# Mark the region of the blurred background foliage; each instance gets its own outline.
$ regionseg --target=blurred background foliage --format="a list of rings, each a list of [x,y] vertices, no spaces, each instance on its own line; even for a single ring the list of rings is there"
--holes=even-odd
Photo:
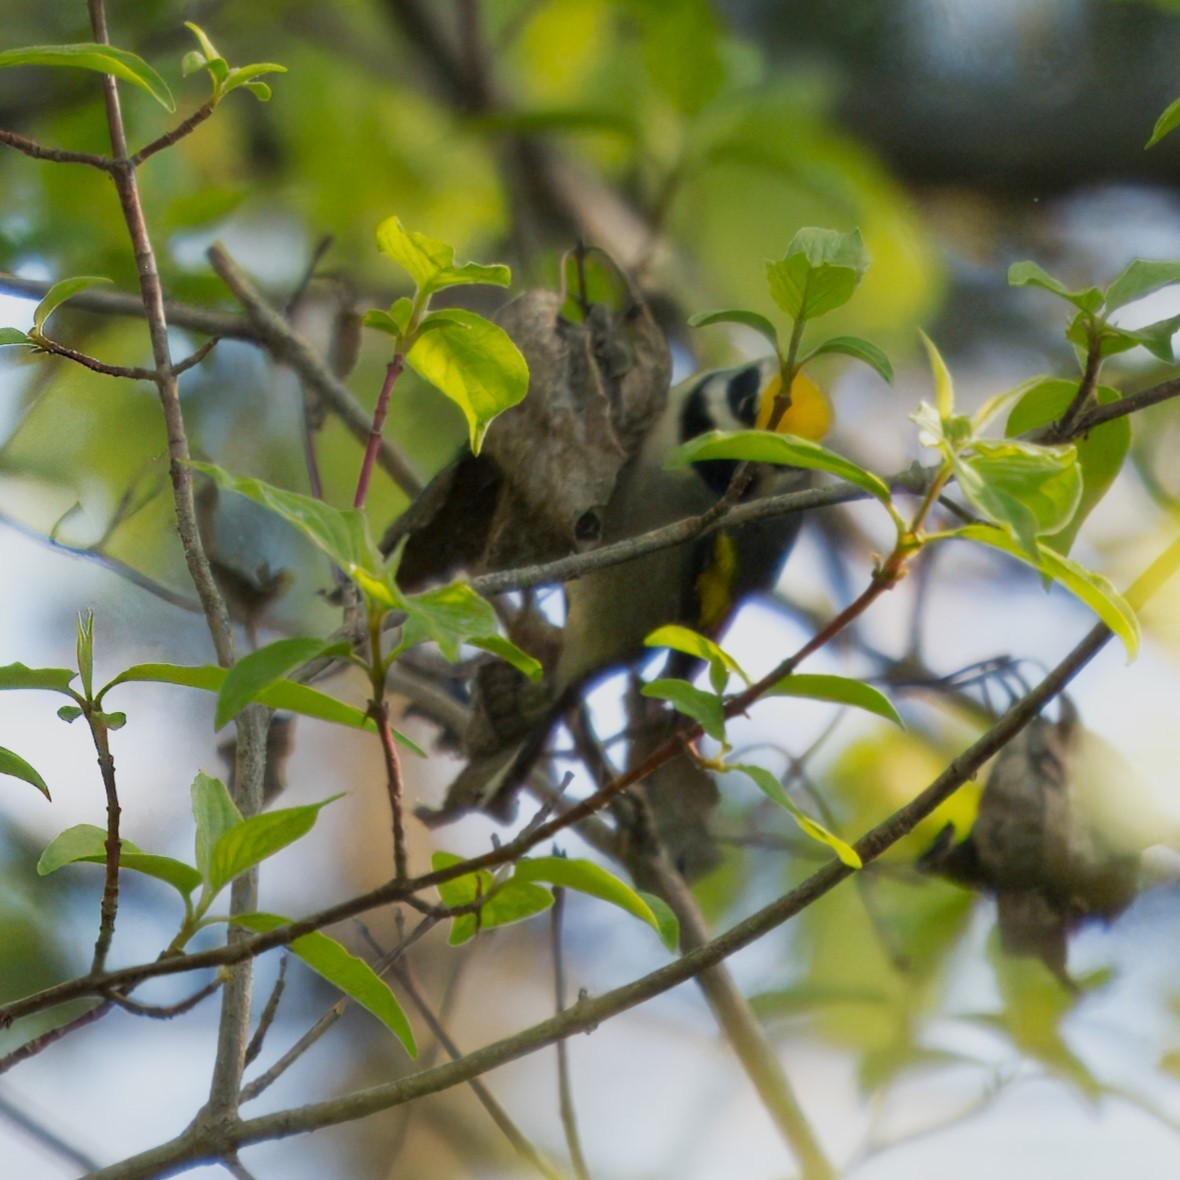
[[[874,263],[859,294],[829,325],[874,339],[900,368],[895,393],[835,362],[815,370],[837,404],[837,447],[884,472],[919,457],[907,415],[930,390],[913,357],[920,325],[945,351],[968,403],[1038,373],[1074,374],[1059,306],[1005,284],[1008,263],[1029,256],[1077,286],[1107,280],[1133,257],[1180,258],[1180,139],[1141,151],[1157,115],[1180,91],[1176,4],[1106,0],[509,0],[109,0],[113,39],[156,65],[188,114],[206,97],[203,78],[181,79],[187,18],[205,28],[230,63],[282,62],[269,104],[235,93],[201,129],[143,166],[141,188],[170,299],[236,311],[203,252],[220,239],[281,308],[316,270],[292,313],[297,327],[327,352],[342,318],[405,293],[373,237],[385,216],[454,244],[460,257],[511,263],[516,287],[556,283],[559,256],[580,236],[605,247],[651,291],[683,371],[748,355],[752,339],[684,328],[687,314],[732,305],[774,314],[762,272],[802,225],[860,228]],[[1007,961],[997,950],[988,906],[909,867],[945,822],[968,827],[979,791],[970,785],[870,873],[832,893],[737,966],[835,1156],[866,1177],[921,1174],[932,1141],[975,1177],[965,1121],[1029,1075],[1159,1116],[1117,1138],[1180,1163],[1180,1140],[1151,1138],[1178,1116],[1173,987],[1139,966],[1159,939],[1180,937],[1166,878],[1120,923],[1137,936],[1090,931],[1080,949],[1093,991],[1077,1004],[1039,964]],[[167,492],[161,421],[150,386],[112,380],[52,359],[5,356],[0,374],[0,511],[8,525],[102,552],[187,595]],[[698,1116],[715,1076],[752,1103],[712,1043],[707,1014],[683,997],[658,1008],[655,1033],[599,1034],[615,1056],[587,1064],[588,1141],[605,1177],[739,1175],[706,1168],[742,1134],[743,1176],[782,1174],[772,1134]],[[1003,654],[1052,662],[1089,623],[1085,615],[1004,565],[941,558],[877,614],[831,668],[915,683]],[[904,695],[906,734],[850,725],[819,741],[830,718],[799,704],[768,710],[747,741],[771,746],[848,839],[913,797],[980,728],[984,701],[958,708],[922,691]],[[199,625],[96,566],[20,548],[5,575],[5,661],[68,662],[74,613],[95,601],[111,673],[136,659],[207,660]],[[43,164],[0,152],[0,270],[37,281],[97,273],[134,292],[136,271],[110,184],[92,169]],[[181,383],[193,449],[224,466],[303,491],[299,384],[250,345],[226,341]],[[31,882],[31,849],[72,817],[99,823],[98,785],[81,755],[52,817],[15,807],[4,844],[0,995],[7,998],[62,975],[91,937],[62,886]],[[400,1163],[401,1113],[319,1138],[357,1176],[497,1175],[501,1155],[465,1096],[446,1095],[413,1123]],[[287,773],[299,803],[351,782],[355,796],[319,854],[316,881],[354,890],[385,876],[383,801],[370,752],[315,732],[299,739]],[[1085,715],[1130,756],[1151,747],[1146,825],[1165,835],[1174,723],[1179,607],[1174,591],[1149,612],[1145,682],[1107,663],[1125,712],[1100,694]],[[1171,402],[1138,416],[1133,469],[1081,538],[1085,559],[1122,582],[1176,512],[1178,416]],[[785,576],[785,611],[739,626],[735,641],[765,650],[848,600],[870,568],[875,523],[850,510],[810,527]],[[697,892],[719,927],[811,872],[816,851],[736,788],[724,794],[728,856]],[[0,70],[0,124],[51,145],[102,152],[107,144],[95,77],[78,71]],[[466,974],[463,992],[480,1000],[453,1013],[462,1044],[476,1045],[545,1011],[534,968],[542,933],[505,930]],[[226,505],[218,534],[233,563],[299,566],[303,575],[268,620],[280,632],[328,630],[323,565],[240,505]],[[386,430],[427,476],[463,442],[463,424],[449,402],[407,376]],[[174,750],[218,768],[205,731],[140,770],[144,828],[186,850],[184,789],[196,768]],[[577,974],[597,990],[652,965],[654,952],[588,917],[569,933]],[[142,322],[63,309],[50,321],[54,337],[115,364],[151,364]],[[3,47],[90,40],[84,4],[20,5],[3,20]],[[602,1080],[627,1060],[680,1112],[664,1138],[632,1110],[611,1107]],[[407,1068],[357,1025],[333,1063],[337,1089]],[[355,441],[331,420],[317,440],[328,500],[348,503],[360,458]],[[504,1078],[531,1135],[561,1151],[546,1084],[522,1067]],[[1078,1153],[1062,1174],[1089,1176],[1091,1109],[1046,1106],[1047,1141]],[[133,145],[155,138],[175,121],[138,92],[123,95]],[[371,407],[388,357],[373,333],[348,381],[356,397]],[[1110,376],[1126,392],[1161,379],[1167,368],[1134,352]],[[1127,1020],[1139,1006],[1119,1053],[1083,1052],[1096,1022]],[[312,907],[328,899],[306,873],[279,887],[277,906]],[[696,1054],[673,1086],[661,1070],[661,1050],[688,1036]],[[429,943],[420,969],[432,985],[450,976],[455,955]],[[369,502],[378,529],[405,503],[383,479]],[[431,762],[414,783],[415,798],[433,799],[454,764]],[[446,846],[485,847],[488,827],[477,819]],[[202,705],[188,717],[161,711],[160,726],[206,725]],[[605,1118],[639,1137],[629,1151],[602,1130]],[[302,1028],[316,992],[281,1027]],[[887,1104],[900,1081],[909,1104],[899,1116]],[[32,1085],[53,1085],[52,1053]],[[201,340],[177,330],[178,357]],[[37,764],[36,728],[21,750]],[[1112,965],[1137,984],[1110,983]],[[29,310],[4,304],[20,327]],[[148,792],[164,776],[167,802]]]

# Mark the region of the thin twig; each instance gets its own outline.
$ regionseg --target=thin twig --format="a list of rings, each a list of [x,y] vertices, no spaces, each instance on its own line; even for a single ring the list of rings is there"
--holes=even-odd
[[[97,716],[87,707],[86,718],[97,754],[106,799],[107,823],[105,846],[106,853],[103,896],[100,907],[100,926],[92,959],[91,974],[100,974],[104,969],[115,928],[119,891],[119,873],[121,853],[120,824],[121,809],[119,804],[114,761],[109,749],[109,734],[105,721]]]
[[[405,356],[399,350],[387,365],[386,374],[375,407],[367,439],[353,504],[354,508],[364,508],[372,469],[383,440],[383,432],[393,389],[405,365]]]
[[[549,1180],[563,1180],[561,1173],[551,1166],[530,1142],[483,1082],[474,1077],[468,1083],[473,1093],[519,1156]],[[402,962],[393,966],[392,971],[406,993],[417,1009],[433,1035],[453,1061],[459,1061],[464,1057],[418,988],[406,964]]]
[[[556,1042],[559,1103],[560,1116],[571,1161],[577,1180],[591,1180],[581,1143],[573,1094],[567,1039],[563,1038]],[[550,911],[551,952],[554,976],[555,1010],[559,1015],[566,1010],[566,989],[562,927],[565,891],[558,887],[553,890],[554,901]]]
[[[73,1032],[94,1022],[106,1015],[115,1006],[109,998],[79,1016],[72,1019],[33,1038],[0,1059],[0,1074],[33,1057]]]
[[[265,1005],[254,1033],[247,1046],[243,1058],[243,1068],[248,1067],[260,1054],[266,1037],[275,1019],[284,989],[289,956],[285,954],[281,957],[277,978]]]
[[[137,167],[156,153],[170,147],[189,134],[212,114],[216,106],[216,101],[211,98],[175,128],[146,145],[131,157],[132,166]]]
[[[32,158],[54,163],[71,163],[87,165],[113,175],[117,168],[117,162],[108,157],[93,153],[75,151],[44,146],[29,138],[8,130],[0,129],[0,142],[13,148]]]
[[[108,997],[118,1006],[135,1015],[160,1020],[170,1020],[189,1011],[218,990],[223,981],[218,977],[202,987],[185,999],[174,1004],[165,1006],[144,1004],[114,991],[108,993]]]

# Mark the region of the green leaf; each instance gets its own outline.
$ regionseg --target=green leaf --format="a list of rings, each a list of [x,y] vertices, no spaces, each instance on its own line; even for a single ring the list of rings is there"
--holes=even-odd
[[[62,706],[56,711],[59,718],[68,724],[71,724],[83,716],[83,711],[80,707],[71,705]]]
[[[765,263],[771,295],[778,306],[795,320],[816,318],[839,307],[850,300],[870,262],[858,229],[844,235],[832,229],[806,228],[796,234],[782,259]]]
[[[697,461],[713,459],[731,459],[770,463],[826,471],[861,488],[888,506],[891,502],[889,488],[880,478],[819,444],[803,438],[764,431],[751,430],[730,432],[712,431],[688,441],[675,450],[665,463],[670,467],[684,466]]]
[[[612,873],[589,860],[552,856],[523,859],[517,863],[512,880],[526,882],[542,882],[580,892],[610,903],[645,922],[662,935],[659,920],[646,900]]]
[[[485,899],[478,912],[458,915],[453,919],[449,945],[459,945],[473,937],[477,931],[526,919],[552,906],[553,898],[549,891],[529,882],[510,879],[499,884],[486,869],[462,876],[439,886],[440,896],[447,907],[461,907]],[[462,858],[441,851],[432,857],[432,867],[437,870],[461,863]]]
[[[84,697],[88,700],[92,699],[93,693],[93,631],[94,617],[92,609],[84,616],[79,614],[77,622],[76,652]]]
[[[970,454],[956,458],[954,470],[961,489],[974,508],[988,520],[1009,530],[1035,562],[1037,553],[1036,540],[1040,534],[1057,532],[1068,524],[1080,502],[1082,494],[1082,475],[1074,446],[1045,447],[1013,440],[981,440],[973,442]]]
[[[701,313],[688,317],[688,326],[695,328],[720,323],[733,323],[743,325],[756,331],[770,343],[776,354],[779,350],[777,329],[767,317],[755,312],[738,309],[727,309]]]
[[[419,643],[434,641],[448,662],[456,662],[460,656],[460,646],[475,639],[497,638],[498,618],[493,607],[465,582],[456,581],[406,598],[402,606],[407,615],[401,647],[410,647]]]
[[[667,949],[673,952],[677,950],[679,943],[679,922],[674,912],[664,899],[656,895],[642,891],[636,891],[655,915],[661,940]]]
[[[507,286],[512,282],[509,267],[501,265],[483,266],[475,263],[455,264],[454,249],[448,244],[417,232],[406,230],[398,218],[394,216],[387,219],[378,227],[377,236],[380,250],[408,272],[421,294],[427,295],[452,285],[478,283]]]
[[[749,685],[750,679],[734,658],[713,641],[688,628],[677,625],[666,625],[649,634],[644,641],[646,647],[666,647],[695,657],[707,663],[710,671],[710,684],[716,694],[723,692],[731,674],[736,674]]]
[[[923,331],[919,330],[919,335],[926,350],[934,379],[936,391],[936,403],[939,417],[945,433],[947,423],[951,421],[955,415],[955,401],[953,383],[949,370],[936,345]]]
[[[829,831],[821,824],[804,813],[790,797],[774,774],[764,768],[751,765],[727,765],[724,770],[744,772],[773,801],[788,811],[807,835],[831,848],[845,865],[857,870],[863,867],[860,856],[853,847]]]
[[[1170,104],[1158,118],[1151,136],[1145,145],[1145,149],[1151,148],[1180,124],[1180,98]]]
[[[893,380],[893,371],[891,363],[885,353],[873,343],[862,338],[851,336],[840,336],[828,339],[811,350],[800,363],[805,363],[817,356],[827,354],[840,354],[849,356],[862,361],[875,370],[886,382],[891,384]]]
[[[46,798],[51,800],[51,794],[41,775],[26,761],[14,752],[4,747],[0,747],[0,775],[13,777],[31,784],[44,794]]]
[[[1033,286],[1049,291],[1067,300],[1083,312],[1093,315],[1104,305],[1104,295],[1098,287],[1092,287],[1077,291],[1071,291],[1037,264],[1031,261],[1025,260],[1013,264],[1009,267],[1008,276],[1009,285],[1014,287]]]
[[[515,668],[531,680],[538,681],[542,678],[544,669],[540,661],[529,655],[506,638],[498,635],[471,637],[468,642],[473,646],[497,656]]]
[[[369,309],[362,318],[362,325],[380,331],[396,339],[400,339],[405,331],[405,326],[387,312],[379,309]]]
[[[1140,628],[1136,614],[1107,579],[1056,553],[1042,542],[1038,541],[1037,550],[1039,561],[1034,561],[1005,530],[986,525],[969,525],[949,535],[987,545],[1007,553],[1032,566],[1067,589],[1088,606],[1123,643],[1130,662],[1138,653]]]
[[[683,680],[671,678],[653,680],[641,689],[643,696],[666,700],[679,712],[689,717],[700,725],[704,732],[725,745],[725,720],[723,702],[719,696],[699,689]]]
[[[102,828],[83,823],[70,828],[58,835],[43,852],[37,864],[37,874],[44,876],[68,864],[80,862],[106,864],[106,833]],[[186,899],[201,883],[201,875],[193,867],[172,858],[144,853],[129,840],[121,839],[120,867],[158,879],[173,887]]]
[[[855,679],[832,675],[814,674],[792,674],[778,681],[766,695],[790,696],[841,704],[865,710],[904,728],[904,723],[892,702],[876,688]]]
[[[212,464],[192,461],[190,466],[215,480],[220,487],[239,493],[271,510],[288,522],[335,562],[354,581],[358,572],[370,575],[370,579],[379,579],[383,563],[370,535],[366,517],[357,509],[336,509],[310,496],[278,488],[256,479],[235,476]]]
[[[290,948],[307,966],[373,1014],[397,1037],[412,1058],[417,1054],[413,1032],[405,1013],[388,986],[367,963],[353,955],[337,941],[318,931],[301,936],[291,942]],[[256,933],[265,933],[290,923],[289,919],[274,914],[257,912],[234,916],[232,921]]]
[[[332,643],[311,637],[296,637],[276,641],[245,655],[229,670],[219,691],[214,726],[218,731],[252,702],[260,699],[260,695],[268,686],[284,677],[291,671],[312,660],[328,654],[345,655],[351,651],[350,644]]]
[[[79,43],[66,45],[36,46],[0,52],[0,68],[27,65],[41,65],[84,69],[114,76],[144,89],[171,114],[176,108],[166,83],[155,70],[135,54],[109,45],[93,43]]]
[[[37,689],[53,691],[73,696],[69,685],[77,674],[69,669],[49,668],[32,669],[19,662],[0,667],[0,690],[9,689]]]
[[[23,345],[38,348],[37,342],[30,337],[26,332],[15,328],[5,327],[0,329],[0,346],[17,345]]]
[[[1108,324],[1102,325],[1099,334],[1099,355],[1103,358],[1129,351],[1137,347],[1142,347],[1161,360],[1171,364],[1174,358],[1173,339],[1180,324],[1180,316],[1175,316],[1135,329],[1127,329]],[[1066,337],[1084,351],[1088,350],[1091,328],[1080,312],[1067,330]]]
[[[373,722],[363,711],[307,686],[280,679],[267,686],[257,694],[259,702],[271,708],[300,714],[353,728],[374,730]],[[118,684],[137,682],[165,683],[194,688],[214,693],[219,693],[227,677],[226,670],[212,665],[192,667],[166,664],[143,664],[134,666],[119,674],[100,691],[99,698]],[[420,755],[424,752],[410,739],[395,731],[398,742]]]
[[[195,849],[197,866],[207,887],[212,884],[211,867],[214,850],[223,836],[243,822],[243,817],[222,782],[202,772],[198,772],[191,787],[192,806],[196,825]],[[211,889],[210,894],[215,893],[217,889]]]
[[[407,353],[407,360],[419,375],[436,386],[461,409],[468,423],[472,453],[478,454],[488,427],[497,415],[523,400],[528,388],[528,368],[523,355],[501,327],[470,311],[455,308],[430,313],[422,322],[417,339]]]
[[[250,817],[224,830],[213,845],[205,874],[210,898],[239,875],[303,837],[313,828],[321,808],[343,796],[338,794],[317,803],[267,812]]]
[[[185,26],[197,39],[202,57],[206,61],[212,61],[216,59],[225,60],[216,48],[209,37],[201,27],[192,21],[184,21]]]
[[[1045,544],[1063,555],[1067,555],[1085,519],[1106,493],[1121,469],[1131,444],[1131,424],[1128,417],[1120,417],[1100,425],[1074,442],[1083,483],[1082,496],[1073,517],[1065,527],[1042,538]],[[1077,392],[1075,383],[1057,379],[1042,379],[1029,386],[1008,416],[1005,434],[1010,437],[1028,434],[1057,420],[1064,414]],[[1096,392],[1098,404],[1110,404],[1121,399],[1119,393],[1110,386],[1099,386]]]
[[[1105,306],[1108,313],[1180,281],[1180,262],[1158,261],[1135,259],[1124,270],[1107,288],[1105,294]]]
[[[275,63],[252,63],[245,66],[232,68],[228,73],[220,88],[222,98],[236,89],[244,87],[250,90],[258,100],[264,102],[269,101],[271,94],[270,86],[255,80],[262,75],[287,72],[286,67]]]

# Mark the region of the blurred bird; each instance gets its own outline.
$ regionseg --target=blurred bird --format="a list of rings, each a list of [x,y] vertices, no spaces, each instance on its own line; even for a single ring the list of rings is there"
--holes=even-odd
[[[661,625],[682,624],[712,637],[720,636],[745,598],[772,588],[801,526],[796,513],[728,529],[585,575],[565,585],[566,615],[557,657],[540,690],[503,665],[488,664],[477,690],[480,704],[467,737],[469,764],[451,786],[440,810],[421,813],[428,822],[439,823],[469,809],[482,809],[507,819],[513,809],[516,789],[536,761],[557,721],[594,682],[621,668],[640,664],[649,653],[642,640]],[[602,544],[620,541],[708,510],[728,488],[737,463],[718,459],[671,470],[663,465],[676,446],[711,430],[735,430],[767,425],[780,387],[780,370],[774,357],[733,368],[696,375],[672,390],[665,409],[621,473],[602,517]],[[711,844],[700,837],[716,791],[708,778],[707,799],[684,800],[696,813],[689,822],[650,799],[657,827],[669,844],[674,864],[699,869],[712,859]],[[792,386],[792,403],[776,429],[815,439],[825,434],[830,422],[829,404],[809,377],[799,376]],[[742,500],[801,489],[808,484],[808,473],[792,468],[757,466]],[[689,662],[673,656],[668,674],[691,675]],[[695,843],[702,855],[691,855],[685,844]],[[673,801],[678,791],[673,783],[665,793]]]

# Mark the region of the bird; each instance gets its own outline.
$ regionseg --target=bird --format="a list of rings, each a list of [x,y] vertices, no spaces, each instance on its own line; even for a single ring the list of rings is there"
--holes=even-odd
[[[475,710],[466,741],[469,763],[452,783],[440,809],[418,809],[425,822],[436,825],[469,810],[484,810],[506,821],[514,813],[517,788],[535,764],[559,720],[597,683],[618,669],[638,667],[652,653],[643,640],[665,624],[683,624],[716,640],[748,597],[771,591],[798,534],[801,518],[796,512],[730,528],[586,574],[564,585],[565,617],[543,685],[533,685],[504,664],[486,663],[477,682]],[[767,425],[782,383],[778,357],[766,357],[733,367],[696,374],[670,390],[666,406],[622,470],[601,516],[601,543],[621,541],[708,510],[725,493],[738,466],[735,460],[710,460],[670,469],[665,462],[678,445],[712,430],[738,430]],[[716,795],[711,775],[692,793],[676,783],[648,788],[655,825],[668,844],[673,863],[690,872],[705,869],[715,856],[702,828]],[[777,425],[778,432],[819,439],[832,421],[828,401],[808,376],[793,381],[791,405]],[[757,465],[741,497],[743,501],[807,487],[810,473],[795,468]],[[691,662],[673,652],[667,674],[689,676],[695,671]],[[697,815],[672,815],[662,803],[678,799]],[[681,784],[689,763],[679,759]],[[535,621],[535,632],[548,625]]]

